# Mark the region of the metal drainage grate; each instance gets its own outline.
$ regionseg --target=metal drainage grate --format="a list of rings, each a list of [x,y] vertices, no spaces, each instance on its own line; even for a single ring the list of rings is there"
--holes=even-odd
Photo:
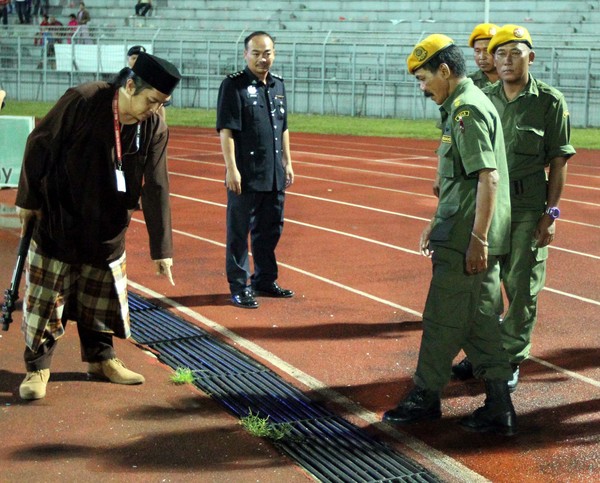
[[[132,335],[135,341],[154,349],[161,361],[173,368],[188,367],[194,372],[196,386],[216,400],[238,417],[245,417],[251,412],[267,418],[274,423],[288,423],[291,427],[290,435],[273,443],[321,482],[440,482],[438,478],[415,462],[395,452],[360,429],[323,408],[263,365],[215,338],[207,332],[164,309],[157,307],[138,295],[129,293],[129,302]]]

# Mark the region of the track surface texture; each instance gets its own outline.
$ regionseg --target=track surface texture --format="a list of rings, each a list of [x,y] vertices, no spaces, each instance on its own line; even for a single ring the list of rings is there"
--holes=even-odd
[[[263,364],[316,401],[418,462],[445,481],[594,481],[600,473],[600,277],[600,169],[598,152],[581,150],[571,159],[555,240],[550,250],[546,288],[540,296],[539,321],[534,333],[532,357],[522,365],[519,387],[512,397],[519,417],[520,433],[513,438],[465,433],[456,422],[482,404],[484,397],[482,382],[451,382],[443,392],[443,419],[397,429],[380,422],[382,413],[395,405],[411,386],[421,335],[421,315],[431,275],[431,261],[418,253],[418,237],[437,205],[431,189],[436,163],[435,142],[401,139],[291,134],[296,181],[287,194],[284,231],[277,252],[280,285],[295,290],[295,298],[283,300],[261,298],[258,310],[244,310],[231,305],[224,270],[225,210],[224,165],[216,132],[210,129],[171,128],[169,158],[175,249],[173,286],[154,274],[142,212],[135,213],[127,238],[129,289],[197,325]],[[2,436],[12,441],[11,431],[24,425],[22,444],[31,446],[39,435],[31,426],[40,407],[57,418],[70,419],[70,407],[96,413],[108,404],[93,408],[99,397],[90,389],[75,392],[57,408],[52,397],[31,405],[18,402],[18,386],[22,373],[19,325],[21,312],[15,312],[15,324],[0,340],[0,366],[11,382],[2,382]],[[268,443],[250,443],[253,464],[235,469],[253,471],[252,475],[228,473],[226,464],[204,481],[235,481],[242,475],[262,481],[308,478]],[[118,342],[132,368],[144,366],[148,384],[124,391],[106,384],[106,396],[142,402],[154,381],[161,388],[168,372],[132,344]],[[211,406],[211,417],[219,413],[210,399],[193,389],[163,387],[156,402],[185,410],[191,432],[194,424],[204,424],[192,408]],[[8,215],[3,216],[1,261],[6,268],[0,281],[8,287],[18,235]],[[182,461],[162,472],[155,467],[148,481],[191,479],[201,467],[185,450],[191,469]],[[69,430],[63,439],[73,445],[66,453],[57,450],[58,463],[73,465],[84,449],[71,441]],[[119,479],[120,467],[111,476],[108,440],[96,477]],[[36,455],[16,446],[2,456],[2,466],[13,468],[15,455],[23,460]],[[79,369],[75,329],[65,335],[69,362]],[[149,421],[155,428],[161,420],[158,411],[136,412],[139,433]],[[166,447],[190,444],[190,433],[174,431]],[[87,386],[76,377],[64,377],[56,392]],[[0,202],[8,213],[14,200],[14,190],[1,190]],[[238,440],[251,438],[235,426],[234,416],[224,415]],[[114,429],[105,417],[97,431],[103,439]],[[80,431],[75,420],[69,424],[74,435]],[[261,454],[273,464],[260,466]],[[166,419],[164,431],[174,422]],[[53,432],[44,438],[55,441]]]

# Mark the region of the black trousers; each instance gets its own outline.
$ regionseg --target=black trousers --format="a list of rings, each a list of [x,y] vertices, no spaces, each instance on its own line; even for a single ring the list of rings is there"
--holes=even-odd
[[[15,4],[20,24],[29,24],[31,20],[30,17],[30,13],[29,6],[28,2],[16,2]]]
[[[236,294],[245,289],[250,277],[252,286],[258,287],[267,285],[275,281],[278,275],[278,269],[275,254],[275,249],[278,243],[283,229],[285,191],[261,192],[249,192],[238,195],[228,190],[227,218],[226,271],[231,293]],[[254,261],[254,273],[250,274],[248,236],[250,235],[251,248]]]
[[[115,357],[112,334],[93,331],[77,324],[80,342],[82,361],[87,362],[98,362],[111,359]],[[43,369],[49,369],[51,365],[51,360],[57,345],[57,340],[51,337],[34,352],[27,346],[24,352],[24,358],[27,372],[31,372]],[[66,330],[66,321],[63,324]]]

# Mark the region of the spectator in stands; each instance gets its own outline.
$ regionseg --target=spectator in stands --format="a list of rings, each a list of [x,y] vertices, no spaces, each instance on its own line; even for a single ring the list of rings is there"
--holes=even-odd
[[[67,24],[69,28],[67,43],[71,44],[72,40],[71,39],[77,30],[78,28],[78,22],[75,14],[70,14],[69,16],[69,20],[68,24]]]
[[[19,24],[31,24],[30,11],[30,7],[29,0],[15,0],[16,9],[19,19]]]
[[[88,25],[91,19],[91,17],[86,7],[84,2],[80,2],[79,9],[76,16],[79,27],[79,33],[80,43],[87,44],[92,43]]]
[[[145,16],[148,12],[150,10],[153,8],[152,4],[152,0],[138,0],[138,1],[135,7],[135,11],[137,16]]]
[[[23,231],[35,218],[36,224],[28,256],[23,326],[26,345],[24,356],[27,374],[20,387],[20,398],[31,400],[45,397],[53,352],[70,319],[77,322],[83,360],[87,362],[90,375],[118,384],[142,384],[144,376],[127,369],[115,355],[112,336],[126,338],[130,335],[127,291],[125,237],[134,207],[141,193],[144,200],[144,213],[150,240],[150,253],[157,271],[172,283],[172,239],[166,147],[169,130],[155,112],[169,98],[182,77],[173,64],[148,54],[140,54],[133,69],[124,68],[113,82],[91,82],[69,89],[31,133],[27,141],[16,200]]]
[[[146,51],[145,47],[144,47],[140,45],[135,45],[128,50],[127,55],[127,64],[129,68],[132,68],[140,53],[145,53]]]
[[[8,22],[8,17],[10,2],[10,0],[0,0],[0,16],[2,19],[2,24],[7,26]]]
[[[80,2],[79,7],[79,9],[76,16],[78,24],[80,25],[84,25],[88,24],[91,19],[91,17],[86,7],[84,2]]]
[[[424,95],[440,106],[442,131],[438,155],[438,170],[440,174],[439,201],[435,215],[421,235],[420,246],[422,254],[432,257],[433,273],[423,314],[423,331],[413,388],[395,408],[386,412],[382,418],[390,423],[405,424],[441,417],[440,391],[449,383],[452,361],[462,347],[472,358],[477,376],[485,381],[485,405],[460,421],[461,425],[470,430],[511,435],[516,432],[516,416],[507,384],[512,371],[500,339],[499,312],[501,297],[498,256],[509,252],[508,237],[510,227],[509,182],[502,127],[498,113],[485,94],[466,77],[466,63],[461,49],[446,35],[434,34],[419,42],[407,59],[408,71],[415,76]]]
[[[34,19],[38,20],[40,13],[41,15],[45,15],[47,16],[49,12],[49,0],[33,0],[32,7],[33,7],[32,11],[32,15]]]
[[[63,35],[64,35],[63,26],[62,22],[58,21],[55,16],[50,16],[48,23],[48,28],[53,34],[54,39],[56,43],[61,43]]]
[[[40,25],[40,31],[35,34],[34,39],[34,45],[43,45],[43,37],[44,35],[47,31],[46,27],[49,25],[49,19],[47,15],[43,15],[42,20],[39,25]]]
[[[468,41],[469,47],[473,48],[474,56],[475,61],[479,69],[468,75],[477,87],[481,88],[494,83],[498,80],[498,76],[492,55],[488,53],[487,48],[492,37],[499,28],[497,25],[489,23],[483,23],[476,26],[472,32]]]
[[[525,27],[509,24],[499,28],[488,44],[488,52],[493,55],[500,82],[483,89],[501,115],[511,183],[511,198],[512,220],[510,238],[511,253],[501,258],[501,275],[509,305],[500,327],[504,348],[508,352],[513,371],[509,386],[512,391],[516,389],[519,377],[519,365],[530,355],[531,337],[537,318],[538,295],[544,286],[549,244],[553,242],[556,228],[555,221],[560,214],[558,206],[566,179],[568,159],[576,153],[570,142],[570,118],[565,98],[561,92],[532,76],[529,69],[535,58],[531,36]],[[455,377],[463,380],[472,377],[472,366],[468,357],[452,368]]]
[[[250,34],[244,41],[244,55],[247,65],[245,69],[226,77],[220,87],[218,98],[216,127],[220,134],[222,151],[226,166],[227,216],[226,269],[233,305],[244,308],[258,308],[255,294],[281,298],[293,297],[295,292],[280,287],[277,282],[278,272],[275,251],[283,229],[285,189],[294,182],[287,121],[287,99],[283,80],[269,72],[275,58],[274,40],[267,32],[259,31]],[[248,239],[250,233],[255,271],[250,278]]]

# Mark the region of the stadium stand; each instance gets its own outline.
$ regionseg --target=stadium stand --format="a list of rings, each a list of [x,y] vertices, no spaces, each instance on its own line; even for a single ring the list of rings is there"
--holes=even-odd
[[[99,61],[90,68],[83,68],[83,59],[66,65],[33,43],[38,26],[10,25],[8,29],[0,29],[0,84],[13,84],[19,98],[44,100],[51,99],[68,84],[106,77],[114,65],[125,60],[119,53],[131,45],[143,43],[155,53],[173,60],[184,75],[184,83],[175,105],[213,108],[219,83],[224,75],[243,67],[241,40],[252,30],[265,29],[277,38],[277,71],[287,79],[294,112],[324,113],[376,116],[436,117],[435,107],[422,102],[413,80],[405,71],[405,59],[416,40],[430,33],[442,32],[452,36],[471,58],[466,42],[473,26],[485,20],[484,0],[430,1],[299,0],[295,1],[273,0],[261,6],[250,0],[153,0],[153,12],[145,17],[135,17],[132,0],[88,0],[86,4],[92,18],[89,26]],[[506,0],[502,2],[490,2],[489,20],[499,24],[515,23],[527,26],[534,39],[537,57],[533,67],[533,74],[563,90],[570,105],[576,125],[600,125],[600,48],[596,47],[600,22],[600,0],[562,1]],[[50,0],[50,14],[64,21],[79,3],[68,0]],[[114,49],[117,62],[106,62],[106,55],[99,52],[105,48]],[[9,72],[18,66],[20,74]]]

